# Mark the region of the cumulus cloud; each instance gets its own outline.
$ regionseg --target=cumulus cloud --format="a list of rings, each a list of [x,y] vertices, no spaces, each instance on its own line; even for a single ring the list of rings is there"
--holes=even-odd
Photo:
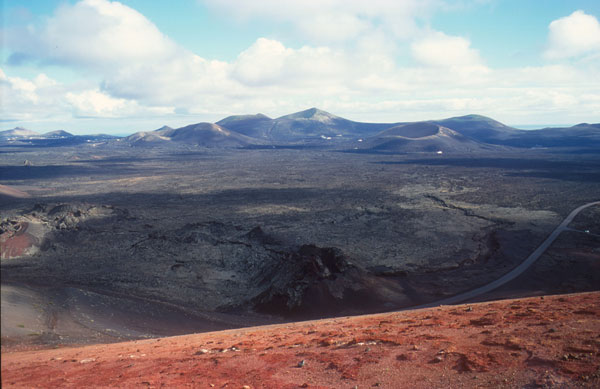
[[[424,18],[435,8],[444,4],[443,0],[405,0],[401,1],[375,0],[366,1],[360,0],[259,0],[247,1],[225,0],[199,0],[204,4],[225,14],[241,20],[248,20],[259,19],[292,24],[303,37],[307,37],[314,43],[333,43],[357,38],[361,35],[378,28],[382,28],[397,38],[409,38],[417,31],[417,19]]]
[[[227,11],[239,18],[269,17],[293,24],[300,31],[309,30],[315,33],[304,46],[291,47],[282,40],[260,38],[229,62],[203,58],[178,45],[141,14],[122,4],[105,0],[83,0],[73,5],[63,4],[44,24],[7,32],[14,62],[33,60],[40,64],[53,63],[81,70],[85,79],[65,85],[43,74],[29,78],[12,77],[0,72],[3,118],[15,120],[64,116],[120,118],[169,115],[179,113],[221,115],[261,111],[274,117],[314,105],[354,119],[366,118],[372,114],[371,120],[412,120],[477,112],[494,116],[501,109],[514,117],[539,112],[565,115],[566,106],[574,116],[600,111],[599,96],[598,71],[562,65],[497,70],[488,67],[468,39],[418,27],[418,20],[437,1],[351,1],[333,0],[284,2],[272,0],[240,2],[229,0],[206,0],[212,7]]]
[[[600,24],[597,18],[579,10],[574,12],[570,15],[553,21],[549,25],[548,46],[544,54],[547,59],[561,59],[579,56],[593,52],[600,53]]]
[[[120,3],[101,0],[83,0],[73,5],[63,4],[56,11],[53,17],[49,18],[46,24],[37,28],[31,25],[7,31],[7,40],[12,43],[14,51],[12,55],[12,59],[37,59],[41,61],[93,67],[111,67],[134,62],[141,62],[178,55],[179,47],[158,30],[159,29],[140,13]]]
[[[347,61],[346,56],[327,47],[315,47],[305,46],[299,49],[286,48],[281,42],[260,37],[254,44],[240,54],[233,64],[232,75],[235,79],[248,86],[281,85],[306,85],[306,83],[322,83],[326,80],[333,82],[341,76],[340,71],[344,71]]]
[[[7,31],[7,40],[13,50],[12,61],[33,60],[42,64],[51,63],[82,69],[86,72],[94,72],[102,78],[101,91],[105,97],[111,96],[117,99],[136,100],[143,104],[160,107],[200,105],[219,88],[225,88],[235,94],[236,87],[226,76],[229,65],[223,62],[206,60],[178,45],[166,36],[152,23],[140,13],[120,3],[106,0],[83,0],[73,5],[64,4],[40,27],[31,26]],[[90,92],[85,100],[88,108],[101,106],[90,102],[99,101],[99,96]],[[77,99],[70,95],[70,101],[81,107]],[[103,108],[101,112],[113,112]]]
[[[35,120],[42,120],[59,117],[116,117],[149,115],[153,116],[169,114],[174,110],[168,107],[143,107],[137,101],[113,97],[86,83],[75,85],[65,85],[41,73],[31,79],[9,76],[0,68],[0,84],[2,92],[2,119],[6,121]]]
[[[97,89],[83,90],[79,93],[69,92],[65,93],[65,100],[72,108],[73,115],[77,117],[93,117],[114,118],[126,116],[153,115],[165,115],[173,112],[173,109],[166,107],[141,107],[136,101],[112,97]]]
[[[10,77],[0,68],[0,87],[2,104],[0,106],[2,119],[6,121],[26,120],[38,118],[42,119],[58,115],[63,115],[66,108],[60,99],[60,95],[65,92],[58,83],[42,73],[31,79],[16,77]]]
[[[83,0],[73,5],[63,4],[44,25],[12,33],[13,56],[45,62],[61,63],[97,73],[102,80],[100,85],[71,93],[66,100],[81,115],[131,113],[135,106],[125,101],[136,101],[138,105],[190,112],[205,112],[239,105],[238,100],[265,101],[275,95],[280,99],[288,99],[290,108],[303,103],[314,105],[315,89],[322,97],[376,93],[383,88],[388,91],[412,89],[419,82],[407,81],[405,74],[429,81],[432,77],[411,69],[398,69],[393,58],[397,49],[389,33],[397,25],[413,25],[409,21],[432,5],[435,0],[395,2],[373,0],[367,7],[364,2],[333,0],[282,3],[268,0],[238,3],[227,1],[212,4],[247,18],[269,15],[294,22],[298,27],[319,31],[331,28],[339,30],[344,39],[361,33],[352,47],[318,44],[292,48],[277,40],[260,38],[231,62],[216,61],[203,58],[177,45],[141,14],[122,4],[105,0]],[[444,38],[459,51],[450,59],[453,64],[478,62],[476,53],[458,37],[449,37],[442,34],[435,36],[438,40]],[[463,71],[454,77],[455,84],[475,79]],[[397,29],[395,37],[404,33]]]
[[[482,61],[477,51],[471,48],[469,40],[465,38],[457,36],[450,36],[440,32],[432,32],[422,39],[415,41],[411,46],[412,53],[415,59],[427,66],[445,67],[462,66],[480,66]]]

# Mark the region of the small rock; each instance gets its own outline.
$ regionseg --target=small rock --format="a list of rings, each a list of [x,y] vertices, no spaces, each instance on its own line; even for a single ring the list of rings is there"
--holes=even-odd
[[[300,368],[303,368],[301,367],[305,366],[305,360],[301,360],[298,364],[297,366]]]
[[[201,349],[197,351],[194,355],[201,355],[205,354],[209,352],[209,350],[205,349]]]
[[[443,361],[445,359],[440,355],[436,355],[438,356],[435,356],[431,362],[432,363],[439,363]]]
[[[251,389],[251,387],[247,385],[245,385],[241,388],[244,389]]]
[[[333,345],[335,343],[333,339],[329,338],[324,338],[326,339],[322,339],[319,344],[321,345],[319,346],[325,347]]]

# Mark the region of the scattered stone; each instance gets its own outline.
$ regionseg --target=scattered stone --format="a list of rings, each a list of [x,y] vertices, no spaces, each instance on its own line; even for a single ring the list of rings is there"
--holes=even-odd
[[[198,351],[193,354],[195,355],[201,355],[209,353],[209,350],[205,349],[202,349],[198,350]]]
[[[495,320],[491,318],[487,317],[481,317],[483,318],[470,320],[470,324],[476,326],[484,326],[491,325],[495,324]]]
[[[322,339],[319,343],[320,346],[325,347],[333,345],[335,341],[331,338],[324,338],[326,339]]]
[[[521,350],[524,348],[523,345],[523,341],[519,338],[512,336],[506,341],[506,346],[511,349],[517,350]]]
[[[436,355],[432,360],[430,363],[439,363],[443,361],[444,359],[444,357],[440,355]]]
[[[297,366],[300,368],[303,368],[301,367],[305,366],[305,360],[301,360],[298,364]]]

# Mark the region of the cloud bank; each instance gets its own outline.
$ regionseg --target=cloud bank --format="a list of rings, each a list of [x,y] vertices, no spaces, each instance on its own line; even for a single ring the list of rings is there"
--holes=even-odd
[[[14,66],[31,62],[42,68],[50,64],[75,69],[83,77],[78,82],[62,83],[52,79],[43,72],[31,79],[8,76],[6,67],[0,74],[4,104],[2,116],[10,120],[48,120],[53,118],[84,117],[128,118],[135,117],[167,117],[181,113],[219,116],[233,113],[260,112],[276,115],[316,106],[356,119],[397,121],[441,117],[474,112],[511,120],[568,121],[600,111],[600,71],[597,66],[581,65],[562,60],[596,54],[600,47],[600,28],[596,18],[581,11],[549,23],[548,46],[543,56],[547,63],[535,67],[498,69],[489,66],[467,37],[448,35],[421,22],[441,1],[347,1],[337,0],[280,2],[272,0],[246,2],[206,0],[207,4],[218,12],[229,12],[241,22],[263,18],[290,23],[308,39],[302,47],[290,47],[280,40],[260,36],[233,60],[228,62],[204,58],[183,47],[164,34],[141,13],[120,3],[107,0],[83,0],[73,5],[63,4],[45,23],[3,31],[12,54],[8,62]]]

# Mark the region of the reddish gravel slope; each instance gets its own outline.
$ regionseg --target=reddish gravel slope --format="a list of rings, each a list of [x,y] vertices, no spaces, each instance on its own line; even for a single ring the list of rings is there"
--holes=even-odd
[[[354,317],[302,322],[114,344],[36,351],[5,352],[2,356],[2,387],[137,387],[260,388],[363,388],[372,387],[395,388],[504,388],[600,387],[600,292],[510,300]]]

